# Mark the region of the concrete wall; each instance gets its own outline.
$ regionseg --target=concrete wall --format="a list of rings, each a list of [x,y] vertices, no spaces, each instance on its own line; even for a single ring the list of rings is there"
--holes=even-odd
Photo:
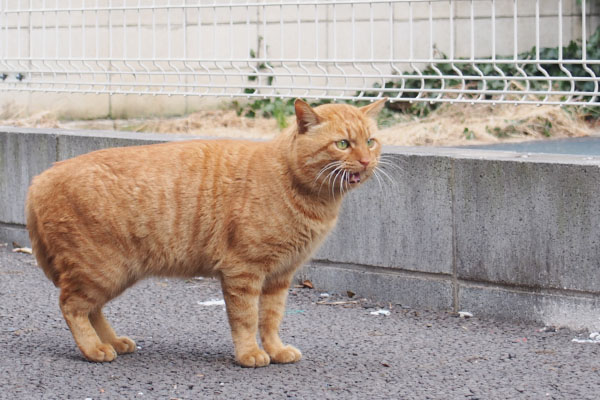
[[[298,279],[310,279],[318,290],[344,293],[349,290],[361,296],[413,307],[468,311],[481,315],[530,320],[576,328],[600,329],[600,161],[600,157],[567,156],[456,149],[387,147],[383,153],[393,166],[383,170],[391,179],[381,185],[373,179],[346,197],[338,226],[311,262],[299,272]],[[0,241],[28,242],[24,228],[23,202],[29,181],[53,162],[101,148],[184,139],[176,136],[106,132],[89,132],[11,128],[0,128]]]
[[[336,230],[303,273],[321,288],[343,293],[349,289],[357,294],[410,306],[462,310],[508,318],[517,318],[573,327],[600,327],[600,157],[531,155],[508,152],[422,148],[386,148],[387,152],[402,169],[387,170],[397,185],[382,192],[374,181],[349,196]]]

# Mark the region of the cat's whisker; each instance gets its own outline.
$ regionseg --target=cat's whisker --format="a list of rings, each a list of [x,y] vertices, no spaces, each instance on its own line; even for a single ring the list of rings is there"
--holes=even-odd
[[[397,162],[401,160],[401,164],[406,164],[406,162],[397,158],[383,157],[379,157],[378,160],[380,161],[384,161],[388,163],[394,164],[401,168],[399,163]]]
[[[340,180],[340,196],[343,196],[343,186],[347,179],[348,174],[349,174],[347,170],[344,170]]]
[[[389,178],[382,174],[382,172],[380,169],[379,173],[382,180],[383,185],[386,195],[387,196],[388,196],[394,193],[395,189],[397,189],[397,186],[393,180],[392,182]]]
[[[341,161],[334,161],[327,164],[322,168],[321,169],[317,175],[314,181],[316,183],[321,175],[326,171],[331,168],[335,168],[340,166],[344,163]]]
[[[378,168],[386,171],[390,174],[394,176],[401,175],[405,175],[406,171],[405,170],[400,168],[395,165],[386,163],[387,162],[380,162],[377,167]]]
[[[345,180],[345,189],[347,194],[350,190],[351,184],[350,186],[349,180],[349,176],[348,176]],[[349,171],[348,174],[348,175],[350,175]]]
[[[330,190],[331,194],[335,201],[335,191],[334,193],[335,182],[337,175],[340,171],[340,169],[337,169],[335,170],[336,174],[331,176],[330,181],[331,181],[332,178],[332,182],[330,182]]]
[[[384,160],[386,159],[382,160],[379,160],[378,165],[383,165],[398,172],[405,172],[405,169],[401,167],[393,162],[389,160]]]
[[[378,167],[378,168],[375,169],[385,177],[388,179],[392,186],[397,187],[397,183],[392,179],[390,175],[383,170],[383,169]]]
[[[344,169],[342,169],[340,174],[339,176],[340,182],[339,180],[339,185],[340,191],[339,189],[340,197],[342,196],[342,191],[341,189],[343,184],[345,173],[346,175],[346,170]]]
[[[403,170],[395,167],[395,166],[384,163],[380,163],[379,166],[381,169],[385,169],[394,174],[403,174],[406,172]]]
[[[334,168],[334,169],[324,176],[323,181],[322,181],[320,186],[319,187],[318,195],[320,195],[321,190],[325,182],[328,182],[328,184],[331,184],[331,177],[343,163],[343,162],[339,161],[335,161],[333,162],[328,164],[324,167],[322,168],[323,172],[327,170],[327,169]],[[315,180],[315,184],[319,176],[318,174]]]
[[[391,170],[396,173],[404,173],[405,169],[393,162],[385,159],[383,160],[379,159],[381,160],[378,160],[377,167],[384,168]]]
[[[378,183],[381,193],[382,191],[385,195],[386,194],[383,188],[380,177],[378,176],[378,172],[376,167],[373,171],[373,175],[376,179]]]
[[[350,184],[348,183],[349,179],[350,171],[346,168],[348,167],[347,163],[343,162],[342,161],[342,165],[343,173],[340,178],[340,196],[342,196],[343,198],[344,192],[344,186]]]
[[[337,173],[333,179],[332,185],[331,190],[332,188],[332,194],[334,201],[335,199],[335,191],[336,181],[338,177],[342,173],[345,171],[341,168],[337,169],[338,172]]]
[[[330,189],[332,186],[332,179],[336,173],[337,172],[339,172],[339,167],[336,167],[335,169],[329,172],[323,181],[321,185],[322,186],[326,181]],[[335,179],[333,179],[333,182],[335,182]],[[320,191],[319,192],[320,194]]]
[[[386,176],[387,179],[395,183],[399,182],[399,175],[398,171],[394,170],[390,170],[384,167],[380,166],[377,168],[381,173],[381,174]]]
[[[322,188],[325,182],[326,182],[328,177],[331,173],[331,172],[326,176],[325,176],[319,187],[318,195],[320,195]]]
[[[405,164],[409,161],[406,160],[391,154],[381,154],[379,157],[380,160],[384,160],[396,163],[397,162],[404,164]]]
[[[383,176],[381,177],[385,177],[390,184],[395,187],[397,186],[397,184],[396,180],[393,179],[391,175],[382,168],[378,168],[378,172]]]

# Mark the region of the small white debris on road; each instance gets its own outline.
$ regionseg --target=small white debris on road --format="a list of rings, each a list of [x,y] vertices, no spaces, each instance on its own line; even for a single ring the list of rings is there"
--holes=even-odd
[[[32,254],[32,249],[27,247],[17,247],[19,248],[14,248],[12,251],[13,253],[17,253]]]
[[[600,344],[600,332],[593,332],[589,334],[589,339],[584,339],[576,338],[572,339],[572,342],[579,343],[596,343]]]
[[[390,314],[390,310],[380,309],[375,311],[370,312],[371,315],[382,315],[389,316]]]
[[[214,306],[225,305],[225,304],[224,300],[220,299],[209,299],[211,300],[203,301],[198,301],[197,304],[203,306]]]

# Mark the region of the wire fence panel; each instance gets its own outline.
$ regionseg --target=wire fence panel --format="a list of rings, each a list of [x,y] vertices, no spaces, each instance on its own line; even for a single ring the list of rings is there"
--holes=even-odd
[[[563,104],[599,105],[600,47],[600,2],[593,0],[416,0],[409,1],[349,0],[264,1],[240,0],[219,1],[159,0],[0,0],[0,91],[250,97],[301,97],[309,99],[373,99],[387,95],[392,101]]]

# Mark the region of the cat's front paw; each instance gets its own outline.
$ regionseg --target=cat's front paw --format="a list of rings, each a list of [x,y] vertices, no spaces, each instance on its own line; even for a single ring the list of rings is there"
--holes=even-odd
[[[277,351],[270,352],[271,361],[274,363],[293,363],[298,361],[302,358],[302,354],[298,349],[291,345],[287,345],[276,350]]]
[[[109,344],[102,343],[97,346],[87,349],[82,349],[82,352],[88,361],[97,362],[109,362],[114,360],[117,356],[115,349]]]
[[[269,355],[264,351],[258,348],[257,349],[247,352],[238,356],[238,362],[244,367],[254,368],[257,367],[263,367],[269,365],[270,361]]]
[[[131,353],[136,350],[136,345],[134,341],[127,337],[123,336],[124,337],[117,337],[114,341],[110,343],[118,354],[122,354]]]

